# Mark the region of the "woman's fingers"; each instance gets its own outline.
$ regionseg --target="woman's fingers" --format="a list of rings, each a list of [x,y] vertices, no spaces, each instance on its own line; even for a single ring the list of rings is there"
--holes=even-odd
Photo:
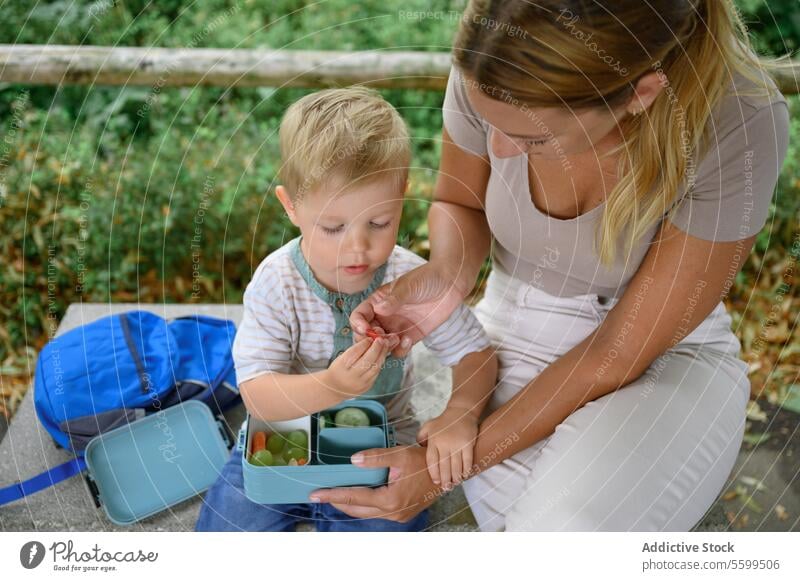
[[[373,507],[353,505],[351,504],[342,504],[330,502],[331,506],[353,518],[365,519],[384,518],[386,517],[386,513],[381,509]]]
[[[375,313],[373,309],[372,297],[369,297],[363,301],[354,309],[349,318],[350,325],[352,329],[362,336],[366,334],[367,329],[369,329],[372,324],[375,317]]]
[[[398,337],[398,342],[393,348],[393,355],[398,358],[403,358],[407,356],[411,350],[413,346],[413,340],[409,334],[403,334]]]

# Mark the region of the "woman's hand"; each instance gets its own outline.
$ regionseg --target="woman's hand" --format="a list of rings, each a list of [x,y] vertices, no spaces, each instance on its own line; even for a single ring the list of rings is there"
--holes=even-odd
[[[400,522],[408,522],[430,505],[442,494],[442,489],[431,481],[427,470],[425,449],[417,446],[400,446],[391,448],[366,450],[351,456],[351,462],[355,465],[365,468],[389,467],[388,485],[376,488],[362,487],[348,487],[315,490],[310,496],[310,501],[331,503],[337,509],[355,518],[382,518]]]
[[[356,340],[363,336],[371,326],[378,326],[387,333],[396,334],[399,339],[399,345],[391,352],[397,357],[405,357],[411,349],[413,345],[447,320],[468,294],[470,289],[464,289],[458,278],[447,269],[430,262],[416,268],[387,284],[380,287],[353,310],[350,319],[350,324],[356,334]]]

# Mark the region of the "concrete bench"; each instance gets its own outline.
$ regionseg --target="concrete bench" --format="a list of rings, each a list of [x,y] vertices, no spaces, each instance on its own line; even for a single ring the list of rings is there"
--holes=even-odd
[[[200,495],[149,518],[127,527],[118,526],[108,520],[102,508],[96,508],[84,478],[76,476],[38,493],[0,508],[0,530],[7,531],[192,531],[202,502]],[[56,446],[47,432],[42,428],[34,410],[32,389],[30,389],[12,420],[7,433],[0,443],[0,487],[31,477],[70,459],[71,455]],[[146,309],[167,318],[197,313],[229,319],[238,325],[242,315],[242,305],[177,305],[93,304],[71,304],[58,329],[59,334],[107,315],[129,310]],[[434,417],[443,409],[450,392],[450,369],[441,367],[421,343],[414,347],[412,355],[419,383],[412,401],[421,421]],[[431,510],[431,531],[463,531],[478,530],[460,487],[436,501]],[[696,530],[724,530],[726,523],[722,508],[715,505]],[[245,414],[244,406],[240,405],[226,413],[226,419],[233,433],[237,432]]]

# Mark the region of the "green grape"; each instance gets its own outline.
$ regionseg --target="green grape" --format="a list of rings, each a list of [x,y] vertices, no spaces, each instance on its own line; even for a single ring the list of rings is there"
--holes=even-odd
[[[257,466],[269,466],[273,465],[273,457],[272,453],[268,450],[262,449],[251,455],[250,463]]]
[[[266,447],[273,455],[277,455],[282,452],[286,444],[286,438],[281,434],[277,433],[273,433],[269,438],[267,442]]]
[[[288,436],[289,445],[298,447],[302,448],[306,448],[308,440],[307,437],[306,432],[299,430],[291,432]]]
[[[285,466],[287,465],[287,461],[280,455],[275,455],[273,458],[273,466]]]
[[[335,424],[340,427],[344,426],[351,427],[365,427],[370,425],[369,418],[365,412],[361,409],[353,407],[348,407],[338,411],[335,416]]]
[[[307,451],[303,448],[296,447],[292,446],[287,449],[284,453],[284,458],[287,462],[291,459],[299,460],[302,459],[306,459],[307,461],[308,456]]]

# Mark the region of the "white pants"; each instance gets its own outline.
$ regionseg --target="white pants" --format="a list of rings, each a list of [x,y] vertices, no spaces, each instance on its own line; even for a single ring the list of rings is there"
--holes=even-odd
[[[746,406],[750,389],[746,363],[739,359],[741,345],[730,329],[731,320],[722,302],[689,336],[655,360],[642,376],[620,389],[587,404],[565,419],[550,436],[463,483],[466,496],[482,531],[687,531],[699,521],[720,492],[733,467],[743,438]],[[498,386],[488,407],[489,411],[500,407],[551,363],[592,333],[618,300],[591,294],[565,298],[555,297],[497,271],[491,271],[484,298],[475,306],[475,313],[498,348],[499,366]]]

